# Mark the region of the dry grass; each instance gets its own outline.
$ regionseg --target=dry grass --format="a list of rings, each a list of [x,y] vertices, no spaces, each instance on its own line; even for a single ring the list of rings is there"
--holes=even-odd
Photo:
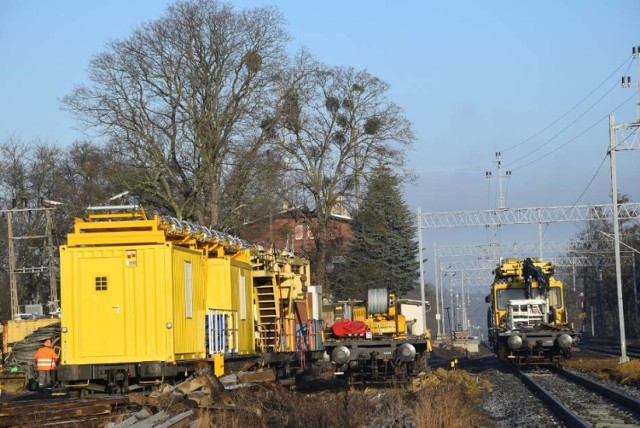
[[[620,365],[617,357],[607,357],[605,358],[592,358],[586,359],[580,358],[566,361],[565,367],[572,369],[583,371],[590,372],[595,376],[601,379],[609,380],[623,384],[636,385],[640,385],[640,360],[633,360]]]
[[[446,371],[442,369],[438,369],[421,382],[421,387],[416,396],[415,414],[416,428],[456,428],[479,427],[493,427],[493,423],[479,411],[478,405],[483,395],[492,391],[492,387],[490,383],[477,377],[471,376],[465,371]]]
[[[375,408],[364,392],[354,391],[344,391],[337,393],[328,392],[311,394],[298,394],[281,387],[274,385],[267,388],[240,391],[232,394],[232,399],[236,407],[210,409],[206,414],[201,414],[199,428],[226,427],[236,428],[263,427],[322,428],[339,426],[347,428],[367,425]]]
[[[478,405],[482,395],[491,391],[491,385],[462,371],[449,372],[440,369],[415,384],[411,390],[401,389],[390,389],[344,390],[337,392],[324,392],[305,394],[298,393],[276,386],[265,388],[239,391],[233,394],[234,408],[216,408],[200,414],[200,428],[227,427],[236,428],[259,427],[307,428],[323,428],[334,427],[355,428],[369,426],[403,427],[412,422],[419,428],[430,427],[492,427],[492,423],[479,412]]]

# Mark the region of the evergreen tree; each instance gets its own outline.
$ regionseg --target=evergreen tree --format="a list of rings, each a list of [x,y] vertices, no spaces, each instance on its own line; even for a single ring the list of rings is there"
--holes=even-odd
[[[386,167],[377,167],[373,172],[366,195],[359,210],[354,217],[353,226],[354,235],[347,261],[347,268],[340,285],[339,294],[345,297],[366,297],[366,290],[371,288],[386,287],[389,292],[401,296],[413,289],[419,276],[419,263],[417,259],[418,248],[415,238],[415,229],[412,215],[402,198],[399,186],[401,181]]]

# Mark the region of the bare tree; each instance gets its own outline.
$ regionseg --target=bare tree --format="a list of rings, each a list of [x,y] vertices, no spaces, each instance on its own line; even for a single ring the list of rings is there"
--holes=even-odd
[[[50,297],[49,279],[51,275],[56,275],[55,271],[36,268],[50,266],[52,250],[46,233],[49,229],[45,213],[40,209],[44,200],[55,198],[63,193],[62,176],[59,166],[64,158],[63,150],[41,141],[26,143],[16,137],[9,137],[0,144],[0,196],[2,208],[13,211],[2,215],[0,247],[0,274],[3,278],[2,283],[8,286],[0,292],[3,302],[9,302],[9,278],[5,276],[9,270],[8,237],[8,225],[10,220],[12,226],[14,267],[31,268],[37,269],[23,271],[21,275],[16,275],[18,298],[18,303],[46,303]],[[2,304],[0,310],[2,319],[9,318],[10,305]]]
[[[59,166],[62,190],[60,195],[55,195],[53,199],[63,202],[67,217],[72,217],[81,215],[87,206],[105,204],[111,196],[121,192],[123,188],[118,185],[117,178],[123,173],[112,161],[109,150],[97,144],[87,141],[76,141],[71,146]]]
[[[9,136],[0,145],[0,194],[4,202],[4,208],[26,207],[30,196],[27,179],[28,171],[28,162],[30,151],[30,147],[19,138],[15,136]]]
[[[584,295],[587,313],[594,313],[594,325],[597,335],[615,335],[619,324],[617,293],[610,291],[615,289],[616,279],[615,268],[613,262],[614,254],[613,227],[612,223],[606,220],[595,222],[588,222],[580,232],[575,235],[575,243],[567,256],[579,256],[591,261],[591,266],[582,267],[577,269],[578,276],[582,279],[582,291]],[[635,268],[636,253],[626,247],[639,248],[633,244],[638,243],[640,227],[636,220],[625,220],[620,222],[621,241],[626,245],[621,246],[622,282],[625,310],[625,322],[629,327],[627,334],[638,337],[637,319],[639,310],[638,303],[637,274]],[[621,204],[631,201],[627,194],[620,194],[617,203]]]
[[[291,162],[296,184],[304,189],[308,197],[307,203],[315,218],[310,224],[315,237],[316,249],[316,279],[326,285],[326,254],[327,244],[331,237],[331,217],[337,204],[351,204],[352,208],[356,207],[360,198],[360,188],[373,167],[383,164],[389,167],[403,167],[405,149],[413,142],[414,136],[410,124],[399,107],[388,99],[389,85],[367,72],[342,67],[328,68],[316,63],[315,71],[294,89],[290,90],[284,104],[284,132],[279,148]]]
[[[237,12],[231,6],[212,0],[194,0],[176,3],[169,7],[165,16],[140,27],[127,39],[111,42],[105,51],[95,56],[89,66],[91,84],[80,86],[63,99],[63,104],[89,128],[94,128],[108,140],[113,159],[122,167],[117,177],[121,184],[157,207],[170,210],[179,217],[192,217],[204,224],[217,224],[219,217],[220,198],[225,175],[239,162],[252,159],[246,153],[255,152],[272,134],[273,121],[263,119],[277,117],[277,96],[282,64],[286,63],[284,45],[288,38],[282,27],[282,17],[275,9],[263,7]]]

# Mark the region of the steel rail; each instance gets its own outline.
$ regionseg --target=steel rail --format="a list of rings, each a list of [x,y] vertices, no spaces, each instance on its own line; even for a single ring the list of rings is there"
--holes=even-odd
[[[621,405],[634,412],[637,413],[640,408],[640,400],[634,398],[618,390],[609,387],[598,382],[594,381],[576,373],[570,372],[561,368],[553,368],[553,370],[571,381],[581,385],[592,391],[593,391],[620,405]]]
[[[592,345],[581,345],[580,348],[594,352],[603,354],[607,355],[620,356],[621,352],[618,344],[617,350],[614,346],[612,349],[607,349],[600,347]],[[640,359],[640,352],[635,351],[632,349],[631,351],[627,350],[626,355],[632,358]]]
[[[563,404],[554,396],[548,392],[537,382],[520,370],[515,370],[516,376],[536,395],[562,420],[570,427],[589,428],[592,426]]]

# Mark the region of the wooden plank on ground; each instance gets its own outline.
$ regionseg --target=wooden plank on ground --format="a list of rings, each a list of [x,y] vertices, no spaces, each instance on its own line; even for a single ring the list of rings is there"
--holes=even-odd
[[[147,407],[144,408],[130,416],[130,417],[121,422],[117,424],[113,424],[113,428],[127,428],[142,420],[146,419],[152,416],[153,412]]]
[[[57,409],[51,408],[47,408],[37,411],[24,413],[14,413],[0,417],[0,427],[7,427],[16,425],[29,423],[33,426],[37,426],[46,422],[57,421],[65,419],[72,419],[85,418],[89,416],[105,414],[111,413],[111,404],[94,403],[78,407]]]
[[[161,423],[168,419],[171,416],[165,411],[160,411],[152,416],[133,425],[129,428],[153,428],[156,424]]]
[[[156,395],[149,395],[149,396],[142,394],[134,394],[136,395],[131,395],[129,399],[131,403],[146,406],[157,406],[159,402],[159,397]]]
[[[188,410],[188,411],[181,413],[170,418],[168,420],[161,424],[155,426],[155,428],[169,428],[174,426],[184,420],[192,416],[193,414],[193,410]]]
[[[201,388],[209,383],[208,375],[202,374],[193,377],[179,384],[174,388],[170,390],[163,393],[163,395],[167,395],[172,393],[176,391],[182,392],[183,394],[187,394],[200,388]]]
[[[242,383],[250,383],[271,382],[275,381],[275,372],[272,370],[262,370],[264,371],[250,372],[242,372],[238,373],[238,380]]]

